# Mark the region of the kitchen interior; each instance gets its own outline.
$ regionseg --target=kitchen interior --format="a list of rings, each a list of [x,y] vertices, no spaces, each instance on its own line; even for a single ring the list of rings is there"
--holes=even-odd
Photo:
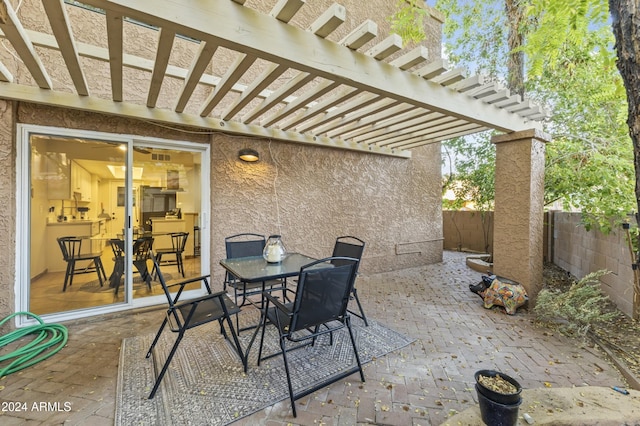
[[[115,259],[110,240],[115,238],[124,239],[125,223],[125,206],[128,200],[125,182],[127,143],[45,135],[31,135],[30,277],[29,310],[39,315],[84,309],[124,302],[127,293],[123,288],[126,278],[121,283],[117,293],[108,280],[101,286],[96,272],[73,274],[73,284],[63,291],[67,265],[57,239],[66,236],[81,237],[81,253],[98,253],[108,278],[113,271]],[[133,155],[133,181],[131,210],[133,238],[150,234],[153,238],[152,250],[172,247],[170,232],[189,232],[183,255],[185,277],[200,275],[200,243],[199,229],[201,177],[201,152],[153,147],[134,144]],[[150,290],[132,265],[126,270],[133,272],[133,298],[146,297],[162,294],[162,288],[158,281],[152,280]],[[183,278],[175,265],[162,265],[161,271],[169,281]],[[80,266],[95,266],[95,262],[83,261],[76,264],[76,270]],[[163,260],[173,259],[166,255]]]

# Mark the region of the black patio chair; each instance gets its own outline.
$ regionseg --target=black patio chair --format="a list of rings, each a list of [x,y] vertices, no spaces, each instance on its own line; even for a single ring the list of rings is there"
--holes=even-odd
[[[353,236],[341,236],[336,239],[332,256],[335,257],[348,257],[355,258],[361,261],[361,260],[365,245],[365,241]],[[357,294],[357,290],[354,283],[352,290],[351,298],[355,299],[360,313],[349,310],[350,313],[360,318],[364,321],[365,326],[369,326],[363,309]],[[354,279],[355,280],[358,274],[358,269],[360,262],[357,263]],[[336,266],[343,262],[339,260],[332,262]]]
[[[177,333],[177,338],[158,376],[148,399],[153,399],[173,357],[187,330],[215,321],[219,322],[221,334],[229,341],[224,323],[227,323],[232,339],[230,343],[239,356],[245,371],[247,370],[247,362],[230,317],[239,313],[240,309],[227,295],[225,291],[212,293],[209,283],[210,275],[192,278],[173,284],[166,283],[156,257],[152,257],[157,277],[161,284],[168,302],[168,308],[164,319],[146,355],[148,359],[168,323],[170,331]],[[204,284],[208,294],[198,298],[183,301],[179,300],[186,286],[200,281]],[[175,295],[171,295],[171,288],[176,288]]]
[[[363,383],[365,380],[347,308],[354,281],[358,260],[354,258],[338,257],[330,257],[309,264],[301,268],[296,291],[288,290],[296,295],[291,303],[283,303],[268,292],[262,292],[266,301],[262,314],[262,331],[257,364],[263,360],[282,354],[284,363],[293,414],[296,418],[295,401],[321,388],[344,378],[358,371]],[[288,351],[315,344],[317,337],[328,333],[330,337],[330,344],[333,345],[333,333],[346,327],[348,331],[355,356],[356,364],[337,375],[309,388],[294,393],[287,356]],[[274,324],[279,334],[280,352],[262,357],[265,330],[268,324]],[[287,341],[294,343],[293,347],[287,348]]]
[[[225,238],[225,243],[226,255],[228,259],[235,258],[255,256],[262,256],[266,243],[266,239],[264,235],[252,233],[243,233],[234,235]],[[263,287],[271,289],[283,287],[283,296],[286,285],[286,280],[271,280],[266,282],[248,283],[242,281],[228,272],[227,272],[223,287],[225,290],[229,287],[234,289],[234,297],[235,303],[239,306],[244,306],[248,301],[248,296],[262,294]],[[238,302],[241,297],[241,303]]]

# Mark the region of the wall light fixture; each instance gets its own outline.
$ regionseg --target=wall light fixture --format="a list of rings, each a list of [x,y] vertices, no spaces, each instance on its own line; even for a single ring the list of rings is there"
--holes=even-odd
[[[247,162],[255,162],[259,160],[259,153],[255,150],[247,148],[243,149],[242,149],[238,152],[238,156],[240,160]]]

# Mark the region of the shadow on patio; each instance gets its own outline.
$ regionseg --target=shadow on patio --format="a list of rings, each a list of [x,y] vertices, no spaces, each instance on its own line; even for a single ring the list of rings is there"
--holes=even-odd
[[[480,369],[498,369],[518,379],[525,389],[585,386],[625,386],[624,380],[616,369],[608,363],[603,355],[579,347],[572,341],[534,326],[531,315],[521,308],[516,316],[508,316],[497,310],[485,310],[479,298],[468,290],[468,285],[479,282],[481,275],[465,266],[465,253],[445,252],[443,263],[416,268],[358,277],[357,288],[368,317],[417,340],[413,344],[365,365],[366,384],[350,377],[300,400],[297,419],[292,418],[289,402],[284,401],[242,420],[236,424],[357,424],[442,424],[453,414],[477,405],[473,373]],[[122,338],[155,332],[164,313],[157,310],[117,315],[68,323],[69,339],[68,346],[49,360],[0,380],[2,408],[0,418],[3,425],[23,424],[26,418],[37,424],[113,424],[120,346]],[[37,410],[43,402],[48,409]]]

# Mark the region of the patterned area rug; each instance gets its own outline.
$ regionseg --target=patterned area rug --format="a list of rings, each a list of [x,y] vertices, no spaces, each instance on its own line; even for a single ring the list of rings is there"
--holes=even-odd
[[[147,399],[155,380],[155,371],[159,371],[175,340],[175,334],[165,331],[150,360],[144,357],[154,336],[148,335],[123,339],[120,358],[116,407],[116,425],[202,424],[213,425],[225,425],[289,398],[282,356],[275,357],[256,365],[259,335],[250,351],[248,372],[244,374],[241,362],[229,343],[220,336],[218,324],[214,322],[188,331],[183,339],[158,392],[153,400]],[[321,337],[314,347],[309,346],[288,353],[294,391],[310,387],[355,364],[347,329],[334,334],[334,343],[330,347],[328,335]],[[407,345],[414,341],[368,318],[369,326],[365,327],[359,318],[353,317],[352,321],[359,353],[363,364]],[[265,340],[265,354],[275,353],[279,347],[276,328],[268,325]],[[241,326],[258,322],[257,310],[247,310],[240,314]],[[245,349],[254,331],[250,330],[241,332],[241,342]],[[361,380],[356,373],[345,380]]]

